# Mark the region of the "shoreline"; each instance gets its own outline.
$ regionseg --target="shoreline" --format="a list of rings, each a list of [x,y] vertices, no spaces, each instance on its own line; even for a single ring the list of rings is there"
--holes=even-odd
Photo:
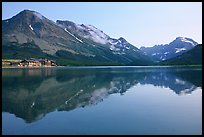
[[[41,67],[38,66],[26,67],[12,66],[2,66],[2,68],[49,68],[60,67],[62,66],[39,66]]]
[[[202,65],[165,65],[157,66],[159,65],[156,65],[152,66],[37,66],[27,67],[11,66],[2,66],[2,70],[3,69],[15,68],[13,69],[18,68],[24,68],[22,69],[29,68],[27,69],[32,68],[60,68],[64,67],[77,68],[117,68],[122,67],[120,68],[125,67],[148,67],[146,68],[150,67],[149,68],[153,67],[157,68],[166,67],[202,67]]]

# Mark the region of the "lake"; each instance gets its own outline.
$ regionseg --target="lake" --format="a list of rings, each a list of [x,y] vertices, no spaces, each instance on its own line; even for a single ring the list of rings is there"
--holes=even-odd
[[[40,134],[47,135],[53,134],[84,135],[127,135],[131,134],[136,135],[198,135],[202,134],[202,67],[55,67],[51,68],[2,68],[2,135],[27,135],[32,134],[36,135]]]

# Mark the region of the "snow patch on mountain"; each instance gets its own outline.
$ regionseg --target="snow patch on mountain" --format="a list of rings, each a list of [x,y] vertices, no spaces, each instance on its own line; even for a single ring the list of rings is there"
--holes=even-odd
[[[174,48],[176,49],[175,53],[181,52],[183,50],[187,50],[184,48]]]
[[[128,50],[131,48],[126,46],[125,48]]]
[[[96,33],[100,38],[106,39],[110,38],[104,33],[102,33],[104,32],[91,25],[87,25],[87,27]]]
[[[159,55],[161,53],[153,53],[152,56]]]
[[[30,24],[29,26],[31,30],[34,30]]]
[[[90,38],[95,42],[103,44],[107,44],[107,40],[100,36],[100,33],[99,36],[96,32],[92,31],[90,31],[88,32],[92,35],[90,35],[91,37]]]
[[[83,41],[79,39],[71,33],[65,28],[64,30],[69,34],[75,38],[77,40],[82,43],[83,43]]]
[[[115,46],[111,45],[110,48],[110,50],[115,50]]]
[[[115,39],[111,39],[111,37],[108,41],[111,45],[115,45],[118,44],[119,41]]]
[[[196,46],[196,44],[189,40],[188,40],[184,37],[179,37],[182,42],[190,43],[194,46]]]
[[[33,102],[30,107],[33,108],[35,106],[35,102]]]
[[[133,51],[137,52],[134,48]]]
[[[85,35],[82,37],[87,38],[88,38],[92,40],[97,43],[106,44],[108,43],[108,39],[109,37],[104,33],[102,31],[91,25],[87,25],[81,24],[83,25],[75,24],[76,28],[83,31],[83,30],[87,32],[88,32],[89,35]]]

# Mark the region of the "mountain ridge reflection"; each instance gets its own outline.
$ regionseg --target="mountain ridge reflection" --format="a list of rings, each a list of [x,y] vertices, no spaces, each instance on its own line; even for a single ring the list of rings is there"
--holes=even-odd
[[[118,93],[122,95],[129,89],[139,83],[142,85],[149,84],[156,86],[169,88],[177,94],[190,94],[198,87],[202,87],[202,73],[201,69],[188,69],[166,68],[118,68],[84,69],[59,69],[48,68],[44,69],[20,69],[12,70],[8,69],[2,70],[2,108],[2,112],[9,112],[20,118],[24,119],[26,123],[31,123],[43,117],[47,114],[56,110],[61,111],[69,111],[79,107],[83,107],[96,104],[102,101],[111,94],[115,94]]]

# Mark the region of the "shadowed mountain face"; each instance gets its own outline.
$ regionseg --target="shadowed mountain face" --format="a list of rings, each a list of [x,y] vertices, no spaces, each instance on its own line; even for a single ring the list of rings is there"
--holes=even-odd
[[[6,20],[2,20],[2,51],[4,59],[13,58],[21,59],[30,58],[48,58],[56,60],[58,65],[148,65],[152,62],[149,57],[137,48],[130,44],[122,37],[118,39],[111,38],[104,33],[102,31],[91,25],[76,24],[72,22],[68,21],[57,21],[56,23],[48,19],[39,13],[34,11],[25,10],[14,16],[11,18]]]
[[[165,65],[184,65],[195,64],[193,65],[198,64],[198,65],[202,64],[202,44],[199,44],[197,45],[192,49],[174,58],[160,62],[160,64]]]
[[[2,112],[8,112],[14,114],[19,117],[30,123],[43,117],[48,113],[56,110],[61,111],[69,111],[81,107],[86,107],[91,105],[95,105],[107,98],[111,94],[118,94],[123,95],[132,87],[140,83],[140,85],[150,84],[164,88],[168,88],[178,95],[185,94],[190,94],[198,87],[202,87],[202,73],[201,69],[183,68],[138,68],[68,68],[52,68],[48,69],[2,69]]]

